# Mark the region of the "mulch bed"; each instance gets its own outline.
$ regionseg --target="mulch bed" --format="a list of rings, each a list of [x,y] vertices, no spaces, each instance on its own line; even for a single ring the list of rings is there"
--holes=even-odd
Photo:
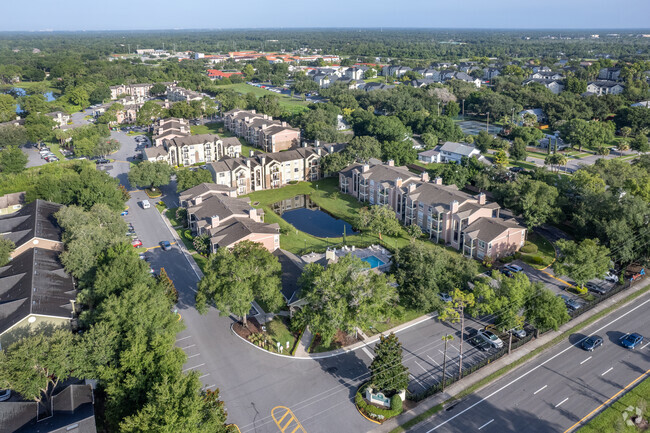
[[[242,323],[238,322],[234,324],[233,329],[238,335],[248,340],[250,336],[255,333],[261,333],[262,331],[261,325],[259,324],[255,318],[248,318],[247,323],[248,327],[244,327]]]

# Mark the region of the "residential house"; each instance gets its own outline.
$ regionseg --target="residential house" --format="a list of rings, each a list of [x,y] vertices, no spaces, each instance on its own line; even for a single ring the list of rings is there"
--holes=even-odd
[[[487,67],[483,69],[483,78],[486,80],[490,81],[494,78],[500,75],[500,70],[497,68]]]
[[[548,71],[539,71],[530,75],[529,79],[551,80],[560,81],[558,80],[563,80],[565,77],[561,74],[556,72]]]
[[[594,81],[588,83],[587,88],[587,94],[594,94],[599,96],[609,94],[615,95],[620,94],[624,91],[624,85],[620,83],[613,81]]]
[[[381,72],[382,75],[388,77],[394,77],[399,78],[401,77],[408,72],[412,70],[410,67],[397,66],[393,66],[389,65],[384,67]]]
[[[397,218],[405,225],[417,224],[430,238],[448,245],[471,257],[482,258],[487,255],[492,258],[497,258],[511,254],[525,244],[526,229],[512,220],[506,220],[499,217],[499,204],[487,202],[484,192],[474,196],[461,191],[454,185],[443,185],[441,177],[430,182],[426,172],[417,177],[405,167],[395,167],[390,160],[387,164],[352,164],[339,173],[339,184],[341,192],[352,195],[360,201],[367,202],[372,205],[388,205],[394,210]],[[506,226],[507,230],[499,231],[486,228],[493,225],[488,223],[484,224],[483,220],[495,220],[497,225]],[[487,243],[482,250],[477,245],[479,240]]]
[[[47,413],[42,403],[31,400],[14,401],[14,399],[0,403],[0,431],[10,433],[96,433],[96,423],[94,409],[94,395],[92,385],[83,382],[71,384],[68,380],[64,385],[60,385],[54,390],[52,399],[48,402],[52,413]]]
[[[368,82],[370,83],[366,83],[363,87],[363,90],[367,92],[375,90],[386,90],[391,89],[395,87],[395,85],[391,85],[377,82]]]
[[[210,250],[214,253],[219,248],[230,248],[242,241],[246,240],[262,244],[266,249],[272,252],[279,248],[279,224],[267,224],[263,222],[263,211],[252,207],[249,198],[237,198],[232,196],[232,190],[221,186],[213,187],[209,184],[201,184],[182,193],[181,204],[186,207],[190,229],[196,235],[208,234],[210,238]]]
[[[299,181],[314,181],[321,178],[320,159],[328,153],[326,149],[319,147],[303,147],[280,152],[251,154],[248,158],[240,157],[227,157],[206,165],[208,170],[212,173],[213,180],[216,184],[223,185],[237,189],[237,195],[244,195],[254,191],[283,187],[290,182]]]
[[[564,88],[564,86],[559,80],[545,79],[530,78],[521,83],[524,85],[528,85],[532,83],[536,83],[541,85],[545,87],[555,94],[559,94]]]
[[[599,70],[598,79],[605,81],[619,81],[622,68],[616,67],[609,68],[603,68]]]
[[[476,88],[481,88],[481,81],[479,78],[475,78],[463,72],[451,71],[444,71],[441,74],[441,78],[443,82],[446,82],[454,79],[474,84]]]
[[[421,74],[424,79],[430,79],[435,81],[436,82],[440,82],[441,75],[439,70],[431,68],[419,68],[414,70],[416,73]]]
[[[519,123],[521,125],[523,124],[524,116],[533,116],[535,119],[535,123],[543,123],[547,120],[546,116],[541,108],[537,108],[535,109],[529,109],[523,110],[518,113]]]
[[[446,142],[441,146],[439,147],[440,157],[440,162],[448,163],[449,162],[461,163],[463,157],[469,158],[474,157],[480,157],[480,151],[475,147],[466,143]]]
[[[67,125],[71,118],[70,115],[67,114],[60,111],[54,111],[56,112],[47,113],[46,115],[54,120],[59,128],[63,127]]]
[[[364,78],[365,70],[366,72],[369,68],[365,66],[352,66],[354,67],[349,67],[345,70],[344,75],[347,79],[352,80],[360,80]]]
[[[440,153],[439,146],[436,146],[437,148],[432,149],[421,152],[418,153],[418,160],[425,163],[440,163]]]

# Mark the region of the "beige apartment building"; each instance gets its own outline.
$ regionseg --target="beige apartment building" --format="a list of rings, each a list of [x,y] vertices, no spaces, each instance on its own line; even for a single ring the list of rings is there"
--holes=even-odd
[[[497,258],[512,254],[524,245],[526,238],[526,229],[513,219],[507,220],[499,217],[500,206],[496,203],[487,201],[484,193],[474,196],[459,190],[455,185],[443,185],[441,177],[430,181],[426,172],[417,177],[405,167],[397,167],[390,161],[384,164],[352,164],[339,173],[339,183],[341,192],[354,196],[360,201],[373,205],[386,205],[391,207],[400,221],[406,226],[416,224],[436,242],[442,242],[460,251],[465,255],[481,259],[487,256]]]
[[[242,110],[236,109],[228,112],[224,113],[224,125],[226,129],[234,133],[236,136],[244,138],[252,145],[256,146],[266,152],[277,152],[300,146],[300,130],[292,127],[285,122],[275,120],[270,116],[263,114],[259,114],[254,110]]]

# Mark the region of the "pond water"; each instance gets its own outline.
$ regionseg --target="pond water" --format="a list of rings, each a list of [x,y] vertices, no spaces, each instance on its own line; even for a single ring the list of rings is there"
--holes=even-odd
[[[323,211],[311,201],[308,195],[299,195],[292,198],[283,200],[275,203],[271,205],[272,210],[297,229],[311,235],[324,238],[335,237],[342,237],[343,233],[347,235],[352,235],[358,233],[353,230],[352,225],[343,220],[335,218],[329,214]]]
[[[18,87],[14,87],[4,91],[4,93],[10,94],[15,97],[25,96],[27,93],[24,88]],[[48,102],[56,100],[57,96],[51,91],[50,91],[43,94]],[[16,112],[21,112],[20,104],[17,104]]]

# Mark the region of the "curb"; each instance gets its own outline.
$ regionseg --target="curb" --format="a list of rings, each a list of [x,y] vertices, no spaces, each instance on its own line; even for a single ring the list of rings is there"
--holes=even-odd
[[[355,343],[347,347],[334,350],[334,351],[322,353],[317,355],[297,356],[279,354],[271,352],[256,345],[245,339],[235,332],[233,328],[234,324],[229,325],[232,333],[247,343],[264,352],[275,356],[293,359],[313,360],[330,358],[341,355],[346,354],[365,347],[372,343],[379,341],[381,335],[391,333],[396,333],[410,328],[426,321],[436,318],[439,315],[436,313],[430,313],[425,315],[404,324],[398,326],[378,335],[374,336],[369,340]]]

